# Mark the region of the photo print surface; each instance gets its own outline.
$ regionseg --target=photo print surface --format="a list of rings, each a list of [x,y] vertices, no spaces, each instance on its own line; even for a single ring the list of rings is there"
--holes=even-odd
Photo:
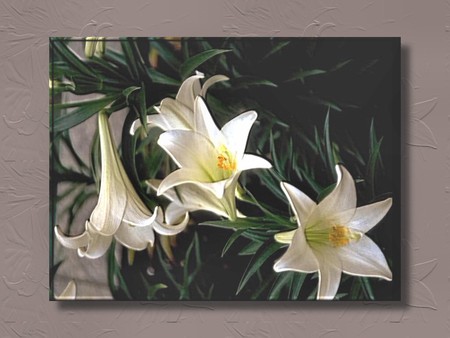
[[[90,37],[86,38],[51,38],[50,43],[50,225],[50,300],[186,300],[395,301],[400,300],[400,178],[401,169],[400,144],[400,38],[108,38]]]

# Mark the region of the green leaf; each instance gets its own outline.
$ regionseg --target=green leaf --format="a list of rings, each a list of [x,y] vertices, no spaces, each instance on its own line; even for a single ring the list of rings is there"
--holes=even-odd
[[[122,274],[115,258],[115,241],[113,241],[108,251],[108,280],[109,286],[114,298],[122,297],[122,292],[126,297],[127,299],[131,300],[132,298],[131,294],[126,284]],[[115,284],[115,280],[118,280],[119,284],[117,287]]]
[[[249,280],[255,273],[266,261],[266,260],[282,247],[282,245],[276,242],[271,242],[269,241],[264,244],[251,259],[242,277],[238,286],[236,294],[240,294],[239,293],[245,286]]]
[[[150,68],[147,69],[148,74],[151,79],[153,83],[161,84],[163,85],[176,86],[176,87],[180,86],[180,81],[179,81],[168,76],[154,69]]]
[[[358,300],[360,297],[362,283],[361,282],[358,278],[355,278],[352,284],[351,289],[350,296],[350,300]]]
[[[104,75],[109,79],[113,79],[127,83],[131,81],[128,75],[125,68],[117,65],[113,62],[106,60],[104,56],[100,58],[95,56],[86,63],[91,67],[97,70]],[[125,67],[126,69],[126,64]]]
[[[228,52],[232,50],[215,49],[211,49],[213,50],[208,50],[200,53],[191,57],[184,62],[180,67],[179,71],[182,79],[186,79],[190,75],[202,64],[215,56]]]
[[[128,68],[123,53],[116,51],[112,49],[106,49],[106,51],[104,55],[103,54],[103,59],[109,62],[110,62],[120,69],[123,73],[127,72],[128,74]]]
[[[103,98],[90,101],[77,102],[78,108],[72,112],[68,114],[62,115],[54,119],[53,124],[53,132],[58,132],[69,129],[83,122],[118,99],[119,96],[108,96]],[[65,106],[62,105],[54,105],[54,110]]]
[[[331,72],[336,71],[344,67],[348,64],[352,62],[353,60],[354,59],[349,59],[339,63],[333,67],[329,70]]]
[[[267,59],[271,56],[279,51],[290,44],[290,41],[283,41],[279,43],[266,54],[265,54],[261,60],[262,61],[266,60]]]
[[[123,96],[124,95],[127,105],[129,105],[129,103],[128,99],[131,94],[136,91],[141,89],[141,87],[135,86],[130,86],[122,91]]]
[[[156,251],[158,258],[159,261],[165,273],[176,289],[181,293],[182,285],[177,282],[172,274],[169,269],[169,265],[165,262],[161,252],[164,250],[159,250],[162,248],[158,248]]]
[[[383,141],[383,137],[375,144],[373,149],[371,149],[371,152],[369,156],[367,167],[367,174],[368,180],[370,183],[373,197],[375,194],[375,180],[376,166],[381,157],[380,151],[382,142]]]
[[[252,241],[241,250],[238,254],[240,256],[254,255],[258,250],[264,243],[261,241]]]
[[[180,62],[175,53],[172,46],[170,45],[168,41],[161,39],[157,39],[159,40],[152,40],[150,43],[151,48],[155,48],[158,52],[159,56],[173,69],[177,71],[178,71],[179,68],[181,63]]]
[[[269,286],[272,283],[276,276],[275,273],[271,273],[269,276],[265,276],[265,280],[264,281],[253,293],[250,297],[251,300],[257,300],[260,296]]]
[[[302,69],[296,72],[287,80],[284,82],[290,82],[294,81],[299,80],[304,84],[305,83],[305,79],[309,77],[324,74],[328,72],[326,70],[318,69],[302,70]]]
[[[86,64],[71,48],[67,46],[65,42],[52,39],[51,47],[54,47],[54,49],[62,58],[64,60],[80,73],[85,75],[89,77],[95,77],[91,68],[86,65]]]
[[[128,66],[129,73],[132,79],[136,81],[140,80],[138,66],[136,56],[133,49],[131,45],[135,42],[134,41],[130,39],[125,39],[127,40],[121,40],[121,46],[124,54],[125,60]]]
[[[255,77],[247,76],[243,76],[241,77],[233,78],[230,82],[231,88],[236,89],[245,88],[253,86],[263,86],[274,87],[278,87],[278,85],[266,79],[262,79]]]
[[[224,246],[222,252],[221,256],[222,258],[234,243],[241,235],[245,230],[246,229],[242,229],[235,231],[230,237]]]
[[[317,194],[321,194],[320,193],[323,189],[323,187],[315,181],[313,177],[305,170],[299,167],[297,167],[298,169],[298,175],[304,177],[304,178],[306,181]]]
[[[154,300],[156,294],[159,290],[166,289],[168,286],[162,283],[159,283],[151,285],[147,280],[147,279],[141,272],[140,274],[141,280],[143,281],[143,285],[144,284],[147,291],[147,300]]]
[[[332,144],[330,139],[329,128],[329,118],[330,114],[329,113],[329,108],[328,110],[324,125],[324,135],[326,151],[327,161],[329,170],[334,173],[333,174],[334,179],[336,179],[336,174],[334,168],[335,164],[333,153]]]
[[[375,298],[373,292],[372,287],[368,278],[366,277],[356,277],[360,280],[362,287],[363,291],[367,299],[368,298],[370,300],[374,300]]]
[[[292,278],[289,298],[292,300],[297,300],[307,274],[304,273],[294,272],[294,277]]]
[[[224,220],[206,221],[198,224],[201,225],[207,225],[214,226],[222,228],[239,230],[242,229],[246,230],[251,228],[260,229],[275,229],[281,226],[273,220],[268,218],[258,217],[247,217],[245,218],[239,218],[234,221],[228,220]]]
[[[298,98],[304,101],[309,102],[313,104],[317,104],[329,108],[333,109],[339,112],[343,111],[342,110],[337,104],[329,100],[317,97],[310,97],[302,96],[298,96]]]
[[[283,273],[279,273],[277,278],[270,292],[269,296],[269,300],[278,300],[280,296],[282,290],[289,284],[291,284],[293,278],[293,274],[290,272],[281,272]]]

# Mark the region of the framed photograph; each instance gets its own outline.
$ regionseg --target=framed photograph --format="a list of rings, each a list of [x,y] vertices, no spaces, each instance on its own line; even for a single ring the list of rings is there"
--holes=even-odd
[[[245,300],[285,301],[326,300],[351,301],[398,301],[401,297],[400,214],[401,151],[400,80],[400,38],[116,38],[88,37],[84,38],[50,38],[50,55],[50,300],[78,299],[218,301]]]

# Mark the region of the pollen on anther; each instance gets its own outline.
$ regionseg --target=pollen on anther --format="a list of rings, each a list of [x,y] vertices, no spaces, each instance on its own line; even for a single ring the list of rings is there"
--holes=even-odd
[[[361,237],[359,233],[357,232],[352,231],[352,230],[345,226],[338,225],[334,225],[330,230],[328,239],[333,246],[338,247],[345,246],[349,244],[351,240],[357,240]]]
[[[227,150],[225,150],[217,156],[217,166],[222,169],[225,170],[235,170],[236,168],[236,164],[234,160],[232,159],[231,155],[229,155]]]

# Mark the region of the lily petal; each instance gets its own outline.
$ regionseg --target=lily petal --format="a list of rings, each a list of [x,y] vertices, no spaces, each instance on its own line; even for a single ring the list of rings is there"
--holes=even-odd
[[[234,153],[237,158],[242,158],[243,154],[244,154],[248,138],[252,125],[256,121],[257,117],[257,113],[254,111],[249,111],[239,115],[235,117],[229,121],[222,127],[221,131],[224,136],[226,140],[227,146],[232,153]]]
[[[106,236],[102,234],[97,232],[92,224],[87,220],[87,231],[89,235],[89,242],[87,247],[82,247],[78,248],[78,255],[81,257],[86,257],[91,259],[95,259],[100,257],[104,255],[110,247],[113,237],[114,236]]]
[[[361,207],[357,208],[355,213],[352,219],[346,225],[351,228],[359,231],[365,233],[371,229],[381,221],[390,209],[392,205],[392,198],[388,198],[388,199]]]
[[[268,169],[272,168],[272,164],[267,160],[259,156],[251,154],[244,154],[241,161],[239,163],[238,171],[243,171],[251,169]]]
[[[196,184],[186,183],[165,191],[163,195],[171,201],[173,201],[166,208],[165,213],[166,223],[173,224],[180,219],[186,211],[192,211],[203,210],[212,212],[220,216],[229,217],[228,213],[226,211],[221,199],[218,198],[208,190]],[[152,179],[147,181],[147,183],[153,190],[157,191],[160,185],[161,180]],[[244,215],[240,214],[240,217],[245,217]]]
[[[130,133],[131,135],[135,135],[136,132],[142,125],[141,121],[138,119],[136,119],[132,124],[130,128]],[[147,123],[149,123],[148,120],[148,116],[147,119]]]
[[[159,108],[159,112],[165,121],[167,126],[170,127],[163,130],[180,129],[190,130],[193,128],[193,124],[194,114],[192,109],[193,105],[187,106],[179,101],[175,100],[171,98],[166,98],[161,101],[161,104]]]
[[[156,217],[156,213],[151,213],[139,197],[132,186],[131,182],[129,182],[130,188],[128,191],[129,194],[127,206],[124,213],[123,217],[123,221],[129,224],[140,227],[149,226],[155,221]]]
[[[63,233],[61,231],[59,227],[60,226],[55,226],[54,230],[56,237],[61,244],[62,245],[67,248],[72,249],[78,249],[78,248],[87,246],[89,241],[89,236],[87,232],[88,231],[85,231],[81,234],[77,236],[67,236]]]
[[[225,141],[222,139],[221,134],[208,109],[204,100],[201,96],[197,96],[195,100],[194,107],[194,130],[198,133],[203,135],[212,142],[214,143],[214,146],[219,147],[221,143]]]
[[[319,281],[317,295],[317,300],[332,300],[335,296],[339,287],[342,272],[341,263],[335,253],[331,249],[327,248],[322,248],[314,250],[315,256],[319,263]]]
[[[229,80],[230,79],[226,76],[222,75],[215,75],[206,80],[203,85],[201,90],[200,95],[205,98],[206,97],[206,93],[210,86],[214,85],[216,83]]]
[[[149,244],[153,246],[154,240],[154,235],[153,228],[149,226],[143,227],[138,227],[132,226],[126,223],[122,223],[115,235],[116,240],[124,246],[130,249],[138,251],[146,249]]]
[[[158,196],[163,194],[169,189],[182,184],[187,183],[192,183],[209,190],[217,197],[220,198],[224,195],[224,188],[227,182],[226,180],[219,181],[215,182],[208,182],[208,178],[205,174],[194,169],[186,168],[180,168],[167,176],[161,183],[158,189],[157,194]]]
[[[293,237],[292,243],[287,250],[283,256],[275,263],[273,268],[276,272],[289,271],[291,270],[306,273],[311,273],[317,271],[319,268],[319,263],[314,253],[310,247],[307,243],[304,233],[302,229],[297,229]]]
[[[194,184],[185,184],[176,188],[177,193],[180,197],[178,203],[190,211],[201,210],[205,210],[213,212],[219,215],[227,217],[227,214],[225,213],[223,205],[221,204],[221,200],[217,199],[215,195],[211,193],[209,189],[206,189],[201,186]]]
[[[178,224],[170,225],[167,224],[163,222],[162,214],[158,217],[158,221],[156,222],[155,223],[153,227],[155,231],[161,235],[170,236],[176,235],[177,234],[183,231],[186,227],[189,221],[189,214],[190,213],[186,212],[183,221]]]
[[[350,244],[341,248],[337,252],[341,260],[343,271],[348,274],[353,275],[371,277],[378,277],[389,281],[392,280],[392,273],[382,252],[378,246],[367,236],[363,236],[359,241]]]
[[[165,212],[165,219],[168,224],[176,224],[176,222],[179,222],[182,217],[186,217],[186,213],[188,209],[181,205],[173,202],[166,207]]]
[[[165,131],[171,128],[171,126],[162,115],[158,114],[152,114],[147,116],[147,123],[148,127],[156,126]],[[136,124],[137,124],[141,125],[139,120],[135,120],[137,121],[134,121],[132,127]],[[134,133],[131,134],[134,135]]]
[[[186,79],[181,85],[175,100],[182,102],[185,106],[193,108],[194,104],[194,100],[201,90],[200,79],[204,78],[204,75],[198,71],[197,75],[194,75]]]
[[[113,142],[108,123],[108,116],[104,113],[99,113],[98,116],[102,168],[101,169],[101,181],[98,202],[91,215],[90,220],[93,227],[99,232],[107,236],[113,235],[119,227],[123,217],[127,203],[127,195],[120,171],[117,167],[122,165],[119,158]]]
[[[354,210],[356,207],[356,192],[354,180],[348,171],[341,165],[336,165],[335,167],[337,175],[337,183],[333,191],[322,200],[311,214],[311,218],[308,222],[319,228],[329,226],[328,222],[318,222],[318,220],[328,220],[333,218],[338,214],[348,210]],[[354,215],[349,214],[349,220]]]
[[[301,191],[292,185],[285,182],[281,182],[280,184],[283,191],[288,199],[290,205],[293,209],[295,215],[299,223],[299,226],[306,225],[306,222],[311,213],[316,207],[316,203],[305,194]]]
[[[161,134],[158,140],[158,144],[167,152],[179,167],[184,167],[195,168],[206,175],[210,171],[209,168],[217,168],[217,162],[216,151],[212,143],[204,136],[196,132],[181,130],[172,130]],[[209,178],[210,181],[213,178]]]

